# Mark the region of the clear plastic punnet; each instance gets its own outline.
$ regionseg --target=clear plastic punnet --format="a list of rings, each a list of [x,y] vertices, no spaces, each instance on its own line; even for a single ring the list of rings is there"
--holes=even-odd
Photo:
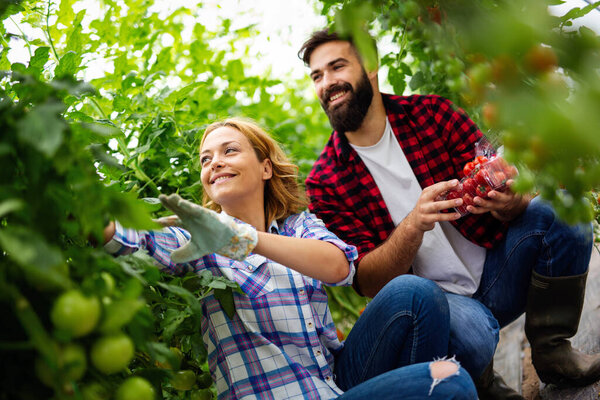
[[[507,189],[506,182],[516,176],[518,172],[514,166],[508,164],[501,156],[497,154],[493,146],[485,138],[476,143],[476,157],[473,161],[466,163],[463,170],[464,175],[456,189],[447,192],[442,199],[452,199],[463,198],[463,204],[454,209],[463,216],[469,214],[467,210],[467,205],[474,205],[474,199],[477,195],[482,198],[488,198],[488,193],[493,190],[502,192]]]

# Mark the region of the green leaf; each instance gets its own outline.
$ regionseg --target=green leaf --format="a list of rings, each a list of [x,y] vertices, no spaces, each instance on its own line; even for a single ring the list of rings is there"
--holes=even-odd
[[[37,285],[41,283],[44,286],[65,288],[69,287],[70,283],[69,279],[60,268],[64,263],[64,259],[60,251],[56,248],[47,243],[45,239],[37,233],[27,228],[20,226],[13,227],[9,226],[0,230],[0,245],[7,255],[23,268],[30,280]]]
[[[96,122],[90,123],[85,123],[85,122],[81,124],[84,128],[89,130],[95,134],[105,138],[109,138],[116,137],[122,133],[120,129],[113,125],[109,124]]]
[[[235,306],[233,292],[231,287],[224,289],[214,289],[214,296],[219,302],[228,317],[231,319],[235,316]]]
[[[420,71],[416,72],[410,81],[409,85],[411,90],[415,91],[419,88],[424,85],[425,81],[425,79],[424,74]]]
[[[65,105],[57,101],[38,105],[21,120],[17,124],[18,138],[27,144],[32,146],[49,158],[53,157],[63,141],[63,133],[67,127],[64,121],[59,115],[64,109]]]
[[[202,308],[200,303],[197,297],[186,289],[180,286],[172,285],[160,282],[157,284],[161,287],[185,300],[194,315],[202,315]]]
[[[134,316],[145,303],[139,299],[124,299],[122,300],[116,300],[104,305],[103,312],[103,318],[98,328],[102,333],[106,334],[117,331],[131,321]]]
[[[72,6],[73,0],[61,0],[59,8],[57,13],[58,21],[64,24],[65,26],[69,26],[73,21],[75,17]]]
[[[111,201],[109,206],[114,216],[124,227],[149,230],[156,229],[161,229],[160,225],[153,221],[143,202],[143,201],[137,199],[133,193],[115,193],[115,195],[111,197]]]
[[[8,199],[0,203],[0,217],[4,217],[3,216],[12,212],[21,210],[25,205],[25,204],[22,200],[18,199]]]
[[[120,95],[116,95],[113,101],[113,107],[114,111],[119,112],[121,112],[129,109],[130,107],[131,101],[128,97]]]
[[[149,210],[154,211],[152,212],[158,211],[163,208],[161,201],[157,198],[152,197],[148,197],[142,199],[147,206]]]
[[[0,54],[0,71],[6,71],[11,70],[11,64],[7,57],[9,48],[4,48],[2,52]]]
[[[59,63],[54,72],[56,78],[71,77],[75,75],[79,68],[81,61],[81,57],[76,53],[72,51],[69,51],[61,58]]]
[[[38,47],[35,51],[34,56],[30,60],[28,69],[37,77],[41,77],[40,76],[43,70],[44,66],[49,60],[49,55],[50,47]]]
[[[397,70],[393,68],[390,68],[388,78],[390,82],[393,87],[395,94],[402,95],[406,87],[405,75],[401,73]]]

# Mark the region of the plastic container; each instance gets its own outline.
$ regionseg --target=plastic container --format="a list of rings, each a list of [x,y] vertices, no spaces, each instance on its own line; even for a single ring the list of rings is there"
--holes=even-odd
[[[463,198],[463,205],[454,209],[463,216],[469,214],[466,207],[469,205],[474,205],[473,199],[477,196],[484,198],[488,198],[487,194],[492,190],[499,191],[505,191],[507,180],[513,178],[517,173],[516,167],[509,165],[501,156],[493,156],[485,162],[476,166],[469,175],[462,178],[457,188],[446,193],[443,199],[450,199]]]

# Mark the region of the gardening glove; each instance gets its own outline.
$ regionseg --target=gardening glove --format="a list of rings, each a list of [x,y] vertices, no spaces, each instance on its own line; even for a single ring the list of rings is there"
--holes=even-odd
[[[177,193],[167,196],[160,194],[159,198],[162,204],[177,215],[177,219],[172,219],[169,224],[175,222],[187,230],[191,235],[190,241],[171,253],[171,260],[176,263],[183,263],[200,258],[207,254],[217,253],[227,257],[242,261],[253,250],[258,241],[258,236],[255,228],[247,224],[238,223],[231,217],[222,213],[218,213],[183,199]]]

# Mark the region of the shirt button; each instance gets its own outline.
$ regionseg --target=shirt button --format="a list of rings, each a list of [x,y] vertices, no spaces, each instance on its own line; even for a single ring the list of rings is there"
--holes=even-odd
[[[252,272],[253,268],[252,266],[248,266],[247,268],[250,272],[251,270]]]
[[[305,290],[304,289],[300,289],[299,292],[299,293],[303,295],[305,292]]]
[[[326,379],[327,381],[331,381],[331,376],[327,376]]]
[[[319,350],[317,350],[316,354],[318,355],[316,356],[321,356],[322,352]]]
[[[312,327],[313,323],[312,325],[312,322],[308,322],[307,326],[308,324],[308,327]]]

